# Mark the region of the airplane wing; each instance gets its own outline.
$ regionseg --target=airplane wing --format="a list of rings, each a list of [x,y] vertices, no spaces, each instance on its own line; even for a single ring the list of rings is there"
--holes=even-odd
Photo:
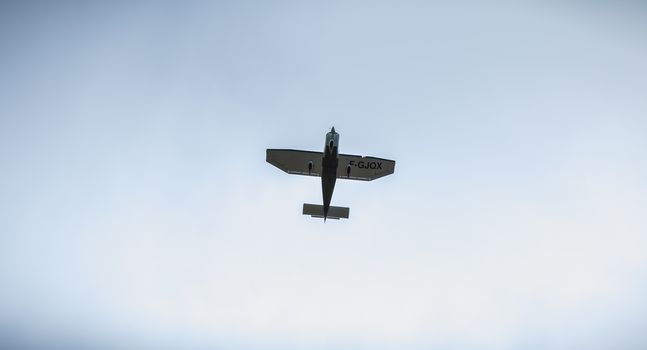
[[[306,151],[287,149],[266,149],[266,161],[284,171],[290,174],[306,175],[313,176],[321,176],[322,160],[323,156],[322,152]]]
[[[373,157],[367,157],[355,155],[340,154],[337,172],[337,179],[344,179],[370,181],[378,178],[392,174],[394,171],[395,161],[391,160]]]

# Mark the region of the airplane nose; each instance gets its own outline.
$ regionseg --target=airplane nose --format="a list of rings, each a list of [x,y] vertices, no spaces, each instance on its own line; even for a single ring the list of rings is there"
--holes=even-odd
[[[331,130],[332,133],[335,133],[335,130],[334,125]]]

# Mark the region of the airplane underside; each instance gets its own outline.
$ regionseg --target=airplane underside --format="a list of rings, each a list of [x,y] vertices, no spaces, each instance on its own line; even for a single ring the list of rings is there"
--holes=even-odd
[[[266,161],[290,174],[317,176],[321,177],[323,205],[309,204],[303,204],[303,214],[318,218],[331,219],[349,218],[349,208],[332,206],[330,205],[335,185],[337,179],[370,181],[394,173],[395,161],[386,159],[353,155],[339,154],[338,149],[339,135],[333,127],[326,135],[326,141],[323,152],[319,152],[284,149],[266,149]]]

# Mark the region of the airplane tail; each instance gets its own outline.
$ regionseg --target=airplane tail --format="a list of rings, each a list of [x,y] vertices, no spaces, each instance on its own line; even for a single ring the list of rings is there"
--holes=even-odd
[[[328,210],[327,218],[332,219],[338,219],[342,218],[347,219],[349,218],[349,208],[345,207],[338,207],[330,206]],[[308,204],[304,203],[303,208],[303,214],[318,218],[324,218],[324,213],[322,205]]]

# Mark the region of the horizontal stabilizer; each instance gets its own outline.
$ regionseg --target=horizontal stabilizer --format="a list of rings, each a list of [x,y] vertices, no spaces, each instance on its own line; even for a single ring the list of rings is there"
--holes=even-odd
[[[330,206],[327,214],[327,218],[332,219],[338,219],[342,218],[347,219],[349,218],[349,208],[345,207],[338,207]],[[303,215],[309,215],[313,217],[322,218],[324,217],[324,211],[322,205],[308,204],[304,203],[303,208]]]

